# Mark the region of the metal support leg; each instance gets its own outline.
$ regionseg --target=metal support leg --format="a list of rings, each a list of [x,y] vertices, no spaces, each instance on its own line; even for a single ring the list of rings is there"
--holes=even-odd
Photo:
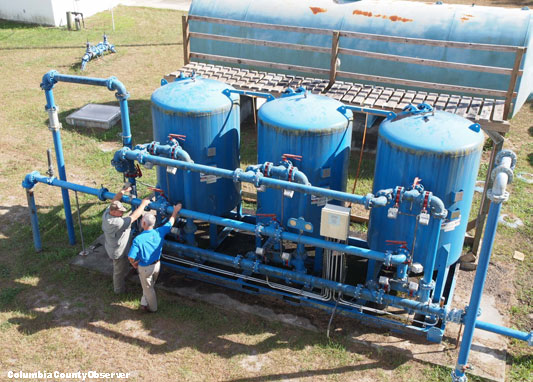
[[[487,197],[487,190],[489,190],[491,186],[491,170],[494,166],[494,162],[497,154],[503,149],[504,137],[498,133],[492,132],[488,134],[493,142],[493,146],[489,162],[487,173],[485,180],[485,186],[482,195],[481,203],[478,215],[476,221],[474,239],[471,252],[477,255],[481,242],[481,238],[486,218],[490,205],[490,201]]]
[[[40,233],[39,226],[37,211],[33,190],[27,189],[26,192],[31,222],[33,236],[35,251],[38,252],[42,251],[42,246]]]

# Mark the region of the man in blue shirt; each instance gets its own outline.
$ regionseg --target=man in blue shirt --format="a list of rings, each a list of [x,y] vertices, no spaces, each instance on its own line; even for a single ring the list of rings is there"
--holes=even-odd
[[[128,255],[128,259],[134,268],[138,269],[139,276],[143,291],[143,295],[141,301],[141,309],[151,312],[157,312],[157,299],[154,287],[160,271],[160,264],[159,260],[161,255],[164,237],[169,233],[182,206],[179,202],[174,208],[173,212],[167,223],[157,228],[154,228],[156,217],[152,214],[148,213],[143,216],[141,223],[143,230],[133,241],[131,248]]]

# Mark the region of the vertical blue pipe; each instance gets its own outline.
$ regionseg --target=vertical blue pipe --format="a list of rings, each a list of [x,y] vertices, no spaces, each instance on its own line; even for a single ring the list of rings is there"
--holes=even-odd
[[[127,95],[120,95],[117,93],[117,97],[119,100],[120,109],[121,113],[122,135],[122,139],[123,145],[131,149],[132,147],[132,139],[130,123],[129,116],[129,109],[127,99]],[[136,178],[132,177],[128,177],[128,181],[131,185],[132,189],[132,195],[137,196],[136,182]],[[135,169],[134,161],[130,161],[130,172],[133,173]]]
[[[434,287],[433,276],[439,243],[442,220],[440,219],[433,218],[431,227],[430,236],[432,241],[430,246],[431,250],[426,256],[424,267],[424,274],[421,291],[420,297],[420,301],[424,302],[429,300],[431,291]]]
[[[54,129],[51,129],[53,138],[55,151],[58,170],[60,180],[66,181],[67,179],[60,132],[59,127]],[[69,242],[73,246],[76,242],[76,240],[70,201],[68,190],[64,188],[61,189],[64,207],[66,223],[68,232]],[[45,94],[47,103],[46,106],[46,110],[56,110],[56,108],[52,88],[48,89],[45,89]]]
[[[189,209],[192,204],[193,196],[194,191],[192,186],[193,184],[193,173],[190,171],[186,171],[184,178],[185,198],[185,207]],[[187,218],[186,224],[184,229],[186,242],[187,244],[192,246],[196,246],[195,235],[196,230],[196,226],[192,218]]]
[[[26,191],[29,210],[30,210],[30,216],[32,228],[33,237],[35,250],[36,252],[40,252],[42,250],[42,246],[39,228],[39,225],[36,205],[33,190],[27,189]]]
[[[487,273],[495,237],[502,203],[492,201],[490,207],[486,225],[484,232],[482,248],[480,254],[470,302],[465,315],[464,324],[464,330],[458,360],[453,374],[456,381],[466,381],[465,372],[472,343],[475,326]]]

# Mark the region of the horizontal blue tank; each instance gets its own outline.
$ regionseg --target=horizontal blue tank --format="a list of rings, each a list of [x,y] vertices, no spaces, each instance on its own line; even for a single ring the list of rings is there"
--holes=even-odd
[[[258,163],[271,162],[276,165],[281,161],[283,153],[303,156],[300,161],[293,160],[292,164],[305,174],[312,185],[345,192],[347,180],[352,129],[352,113],[348,110],[344,114],[336,110],[344,104],[325,96],[315,95],[305,92],[297,92],[266,103],[258,110]],[[263,192],[258,192],[257,214],[276,214],[278,220],[286,227],[288,218],[303,217],[314,226],[313,236],[319,236],[320,228],[320,214],[324,200],[312,200],[312,196],[294,192],[293,198],[283,197],[283,190],[267,189]]]
[[[382,0],[378,1],[366,0],[339,4],[332,0],[297,1],[277,0],[193,0],[189,14],[194,15],[282,25],[311,27],[323,29],[359,32],[389,36],[528,47],[522,66],[524,73],[516,89],[518,94],[513,113],[517,112],[533,90],[533,64],[532,11],[527,9],[516,9],[463,5]],[[501,90],[508,90],[509,76],[505,75],[417,65],[340,54],[340,70],[358,73]],[[345,48],[445,61],[512,68],[514,63],[514,54],[510,53],[393,43],[380,41],[341,38],[341,46]],[[330,69],[330,54],[267,47],[191,38],[191,51]],[[190,21],[190,31],[324,47],[331,48],[331,36],[240,27],[206,22]]]
[[[436,259],[439,267],[446,267],[456,262],[461,254],[477,176],[484,139],[483,132],[472,126],[472,122],[453,114],[437,111],[433,113],[412,114],[404,111],[395,118],[386,120],[380,125],[373,188],[374,192],[399,186],[409,188],[417,176],[426,190],[431,192],[443,201],[449,213],[441,231],[438,252],[439,256],[445,256],[447,248],[448,259]],[[370,249],[383,251],[394,248],[387,245],[386,240],[407,241],[407,247],[411,250],[415,232],[416,218],[412,215],[420,213],[418,208],[411,211],[409,203],[402,203],[397,219],[388,219],[387,208],[376,208],[371,211],[368,234]],[[425,257],[431,253],[430,238],[426,231],[430,228],[419,225],[414,252],[414,261],[424,264]]]
[[[163,143],[167,142],[169,134],[178,134],[187,136],[180,144],[195,163],[233,170],[239,167],[240,159],[240,121],[239,96],[232,94],[228,97],[222,93],[224,89],[234,89],[218,81],[198,77],[194,78],[182,78],[161,87],[154,92],[151,97],[154,140]],[[202,182],[200,173],[190,173],[193,193],[190,206],[186,208],[202,212],[215,214],[220,216],[226,214],[237,206],[240,200],[239,186],[230,179],[217,179],[214,183]],[[167,173],[165,168],[157,168],[157,178],[159,187],[169,196],[169,200],[173,203],[186,200],[184,185],[184,171],[178,170],[175,175]]]

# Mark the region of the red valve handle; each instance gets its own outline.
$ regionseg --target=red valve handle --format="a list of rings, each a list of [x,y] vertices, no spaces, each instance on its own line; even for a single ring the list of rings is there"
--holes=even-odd
[[[277,221],[277,215],[273,213],[259,213],[254,216],[259,217],[271,218],[271,220],[276,221]]]
[[[154,187],[147,187],[149,190],[160,193],[163,196],[165,196],[164,191],[161,189]]]
[[[287,158],[296,160],[301,161],[303,157],[301,155],[289,154],[282,154],[282,158],[283,160],[287,160]]]
[[[397,244],[406,245],[407,243],[406,241],[390,240],[386,240],[387,245],[392,245]]]
[[[186,140],[186,136],[185,135],[177,134],[169,134],[169,138],[174,138],[178,139],[182,141],[185,141]]]

